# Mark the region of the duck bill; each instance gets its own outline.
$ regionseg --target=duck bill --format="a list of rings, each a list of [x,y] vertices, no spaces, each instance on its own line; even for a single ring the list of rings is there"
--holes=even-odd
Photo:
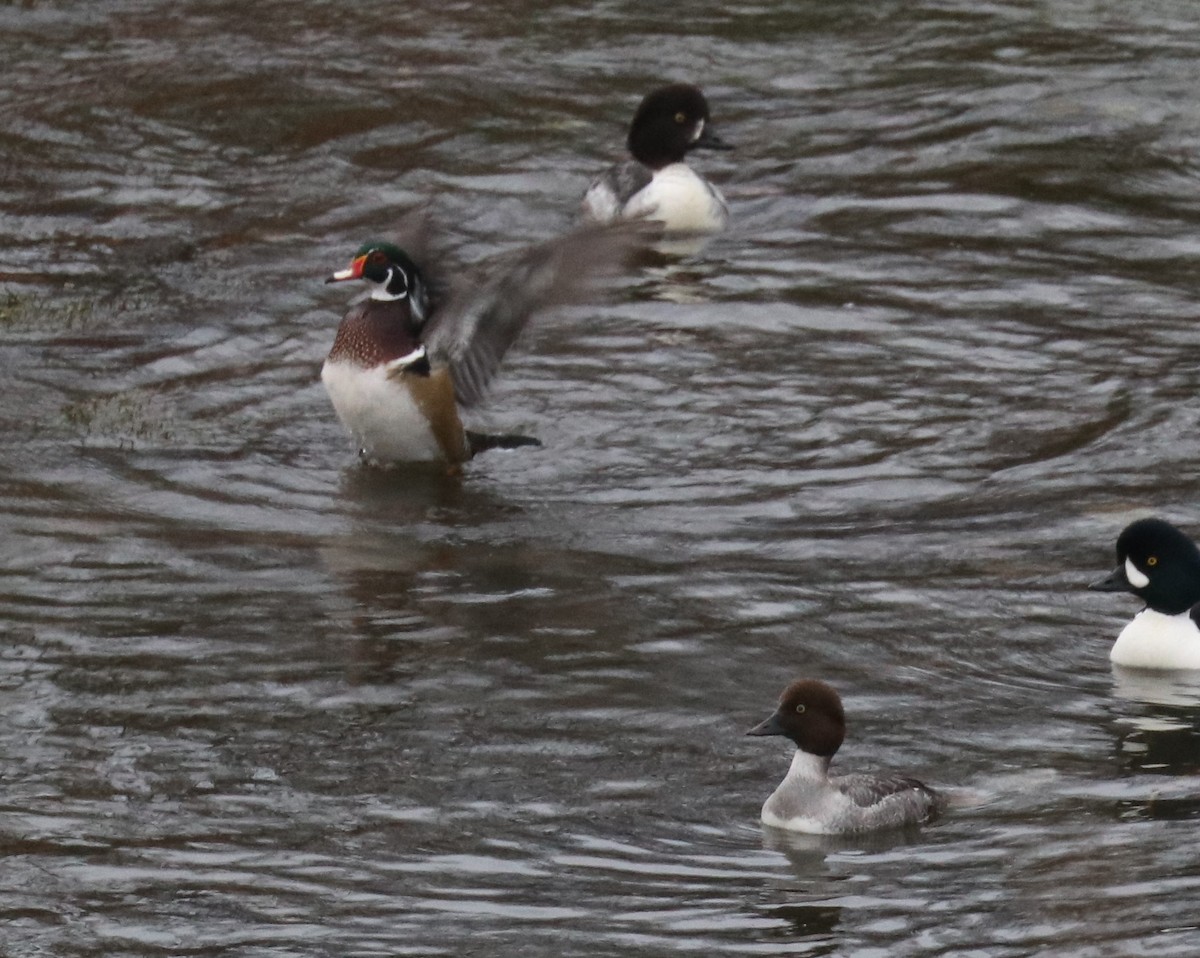
[[[358,279],[362,278],[363,267],[366,259],[366,255],[355,258],[348,268],[335,272],[325,280],[326,284],[337,282]]]
[[[730,150],[734,150],[733,145],[722,139],[714,132],[708,124],[705,124],[700,136],[691,144],[691,149]]]
[[[749,736],[761,736],[784,735],[785,733],[780,722],[778,711],[762,722],[751,729],[746,734]]]
[[[1123,566],[1119,566],[1105,578],[1092,583],[1087,588],[1092,591],[1103,592],[1130,592],[1134,591]]]

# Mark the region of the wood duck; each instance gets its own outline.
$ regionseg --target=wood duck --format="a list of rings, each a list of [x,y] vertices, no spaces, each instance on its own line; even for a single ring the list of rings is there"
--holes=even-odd
[[[528,321],[542,310],[578,300],[596,278],[621,265],[637,234],[632,230],[603,227],[583,228],[554,241],[530,247],[509,259],[473,290],[451,291],[435,267],[439,257],[433,244],[427,216],[423,212],[407,218],[405,248],[389,242],[373,241],[361,245],[348,267],[333,274],[326,282],[362,280],[371,286],[369,297],[353,305],[343,318],[320,374],[338,416],[354,437],[363,458],[375,464],[437,460],[457,466],[482,450],[541,444],[534,438],[516,435],[486,435],[465,430],[459,411],[481,403],[502,359]]]

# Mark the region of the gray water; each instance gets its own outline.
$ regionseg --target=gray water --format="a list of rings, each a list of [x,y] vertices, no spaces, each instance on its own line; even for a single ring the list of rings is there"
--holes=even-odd
[[[528,4],[30,0],[0,4],[0,265],[3,654],[0,661],[0,950],[6,956],[594,955],[1191,956],[1200,951],[1200,681],[1113,673],[1106,652],[1135,602],[1083,590],[1111,567],[1114,537],[1133,516],[1159,513],[1199,534],[1200,18],[1194,2],[719,4]],[[695,157],[729,197],[735,223],[693,258],[645,267],[602,303],[546,318],[514,352],[479,426],[537,434],[545,448],[480,456],[455,480],[435,470],[368,471],[357,464],[316,376],[351,291],[321,281],[413,204],[432,197],[458,256],[473,264],[568,230],[588,178],[618,155],[637,99],[666,79],[700,82],[733,153]],[[960,794],[963,805],[922,831],[843,840],[780,836],[758,826],[758,807],[787,768],[785,744],[743,737],[795,675],[825,678],[843,692],[852,724],[841,767],[902,769]]]

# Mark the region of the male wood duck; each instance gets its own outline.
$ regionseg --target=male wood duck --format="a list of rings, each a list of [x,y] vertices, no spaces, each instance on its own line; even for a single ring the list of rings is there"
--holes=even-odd
[[[512,258],[473,290],[454,293],[440,277],[435,261],[444,260],[433,247],[427,216],[422,212],[407,218],[405,247],[377,240],[361,245],[348,267],[333,274],[326,282],[365,280],[371,287],[369,297],[352,306],[342,320],[320,374],[338,416],[352,434],[363,458],[375,464],[440,460],[456,467],[484,449],[540,445],[536,439],[517,435],[488,435],[465,430],[459,407],[471,408],[482,401],[503,357],[529,320],[543,310],[578,300],[597,276],[614,271],[627,254],[637,233],[629,228],[591,227],[527,249]]]
[[[728,219],[728,207],[719,190],[684,162],[687,152],[697,149],[727,150],[733,148],[717,136],[709,120],[709,107],[701,89],[689,84],[672,84],[656,89],[643,99],[632,120],[627,141],[631,158],[611,167],[591,184],[582,201],[583,217],[594,222],[607,222],[620,218],[646,218],[660,223],[670,233],[707,233],[723,229]]]

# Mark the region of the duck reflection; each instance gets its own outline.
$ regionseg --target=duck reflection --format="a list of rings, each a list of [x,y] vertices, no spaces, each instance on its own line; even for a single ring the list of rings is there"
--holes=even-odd
[[[720,277],[715,263],[697,258],[708,240],[702,239],[678,239],[662,240],[639,251],[632,264],[639,270],[640,279],[634,287],[631,298],[637,302],[667,302],[682,305],[691,305],[713,301],[715,292],[714,280]]]
[[[480,476],[453,477],[440,470],[405,466],[387,470],[365,468],[349,471],[343,484],[344,531],[327,538],[318,549],[322,563],[341,588],[325,598],[332,618],[343,624],[351,682],[398,681],[414,675],[436,674],[469,661],[499,661],[501,669],[525,666],[539,670],[558,655],[587,655],[613,644],[596,640],[597,634],[623,636],[625,642],[647,631],[648,614],[629,602],[613,603],[610,581],[624,577],[643,578],[654,568],[640,560],[596,550],[581,517],[574,515],[572,527],[557,521],[552,503],[533,508],[512,502]]]
[[[1128,775],[1149,775],[1187,779],[1200,776],[1200,671],[1154,672],[1113,667],[1114,694],[1126,704],[1113,721],[1115,753],[1121,773]],[[1200,801],[1194,781],[1180,781],[1155,788],[1149,798],[1121,803],[1123,813],[1161,820],[1200,819]]]
[[[766,938],[806,942],[805,954],[817,955],[839,953],[839,946],[844,944],[835,934],[841,922],[843,908],[829,903],[829,898],[838,893],[839,883],[858,871],[864,855],[885,855],[898,848],[928,841],[918,828],[837,835],[819,835],[788,831],[762,825],[762,842],[765,849],[781,853],[788,862],[795,881],[773,882],[763,892],[768,899],[755,909],[756,914],[778,920],[778,925],[762,934]],[[838,862],[839,853],[846,853],[854,857]],[[845,861],[854,862],[849,873],[845,871]],[[804,897],[814,897],[816,901],[804,901]]]
[[[1131,702],[1176,709],[1200,709],[1200,671],[1153,671],[1113,666],[1113,691],[1117,697]]]
[[[469,586],[479,565],[492,572],[487,560],[493,550],[474,551],[469,532],[511,515],[512,506],[490,493],[486,485],[447,474],[443,465],[414,463],[382,469],[362,464],[345,471],[341,489],[346,528],[341,534],[328,537],[318,549],[324,567],[342,585],[342,602],[329,595],[330,615],[343,623],[344,634],[357,640],[346,648],[348,679],[355,684],[395,680],[421,669],[422,660],[469,633],[469,603],[457,615],[438,600],[458,589],[477,592],[503,588],[505,583]],[[457,538],[461,530],[468,541]]]
[[[833,939],[833,933],[840,922],[841,908],[824,904],[787,903],[765,907],[760,913],[781,923],[777,928],[764,934],[765,939],[777,938],[793,942],[799,940],[812,941],[812,947],[804,951],[804,955],[823,955],[837,953],[839,943]],[[821,943],[821,939],[829,940]]]
[[[784,854],[798,876],[809,878],[820,873],[825,858],[831,854],[843,851],[872,854],[887,852],[900,847],[928,842],[917,827],[827,835],[796,832],[762,825],[763,848]]]

